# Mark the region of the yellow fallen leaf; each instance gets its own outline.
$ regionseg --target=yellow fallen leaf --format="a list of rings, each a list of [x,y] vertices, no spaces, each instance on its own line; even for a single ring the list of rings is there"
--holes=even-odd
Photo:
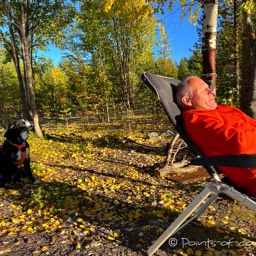
[[[112,241],[116,239],[115,238],[111,236],[108,236],[107,239]]]
[[[216,211],[215,207],[211,205],[208,207],[211,211]]]
[[[28,209],[27,211],[27,215],[28,213],[29,215],[33,213],[32,209]]]
[[[115,237],[119,237],[121,235],[117,232],[114,232],[113,236]]]
[[[41,250],[42,252],[43,250],[43,252],[48,250],[48,247],[47,246],[43,246]]]
[[[6,248],[6,249],[0,252],[0,254],[10,253],[12,250],[11,248]]]
[[[176,202],[176,204],[177,206],[182,208],[183,210],[186,206],[186,203],[181,201],[180,201]]]
[[[206,223],[206,225],[209,229],[209,227],[213,227],[215,225],[215,221],[213,220],[208,220]]]
[[[141,215],[142,214],[138,211],[136,211],[134,215],[135,219],[138,219]]]
[[[143,192],[144,196],[149,197],[151,195],[149,193],[145,192]]]
[[[56,237],[52,237],[51,244],[55,244],[57,239]]]
[[[194,252],[192,248],[188,248],[186,251],[187,255],[194,255]]]
[[[228,253],[233,256],[237,256],[238,255],[236,251],[232,250],[228,250]]]
[[[28,227],[27,230],[27,231],[32,232],[34,231],[32,227]]]
[[[18,219],[13,218],[12,221],[14,224],[19,224],[20,222],[20,220]]]
[[[195,252],[195,256],[202,256],[203,255],[202,252],[203,251],[197,250]]]
[[[239,231],[238,232],[242,234],[247,234],[247,231],[245,229],[241,228],[237,230]]]
[[[2,221],[0,223],[0,227],[4,227],[7,226],[6,222]]]
[[[151,226],[150,225],[146,225],[142,227],[143,232],[144,231],[148,230]]]

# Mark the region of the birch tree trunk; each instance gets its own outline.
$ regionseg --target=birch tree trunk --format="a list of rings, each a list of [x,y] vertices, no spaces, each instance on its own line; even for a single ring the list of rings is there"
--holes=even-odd
[[[216,89],[216,76],[217,78],[216,69],[216,50],[217,28],[218,6],[218,1],[216,0],[207,0],[209,1],[204,1],[204,9],[203,32],[202,46],[203,64],[203,72],[202,76],[205,81],[214,89]]]

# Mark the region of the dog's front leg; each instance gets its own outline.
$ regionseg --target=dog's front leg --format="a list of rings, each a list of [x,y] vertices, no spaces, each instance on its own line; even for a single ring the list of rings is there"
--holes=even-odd
[[[36,184],[40,184],[40,181],[39,180],[35,180],[35,178],[33,176],[32,171],[30,165],[30,159],[25,159],[24,163],[24,167],[25,171],[32,183],[38,185]]]

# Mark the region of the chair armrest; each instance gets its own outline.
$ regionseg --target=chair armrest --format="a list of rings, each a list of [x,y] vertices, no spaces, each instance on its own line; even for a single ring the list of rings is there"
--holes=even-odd
[[[230,167],[247,168],[256,168],[256,154],[251,155],[247,155],[243,154],[244,155],[227,155],[215,156],[205,157],[197,156],[196,158],[192,159],[190,163],[191,165],[210,166],[226,166]]]

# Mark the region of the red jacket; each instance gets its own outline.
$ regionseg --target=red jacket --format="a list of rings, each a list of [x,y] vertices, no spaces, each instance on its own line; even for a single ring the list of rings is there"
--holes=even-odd
[[[188,135],[191,139],[206,156],[227,155],[252,154],[256,154],[256,120],[255,120],[248,116],[238,109],[227,106],[219,106],[214,110],[186,110],[182,113],[185,129]],[[238,187],[242,188],[250,194],[256,197],[256,168],[242,168],[220,167],[219,169]]]

